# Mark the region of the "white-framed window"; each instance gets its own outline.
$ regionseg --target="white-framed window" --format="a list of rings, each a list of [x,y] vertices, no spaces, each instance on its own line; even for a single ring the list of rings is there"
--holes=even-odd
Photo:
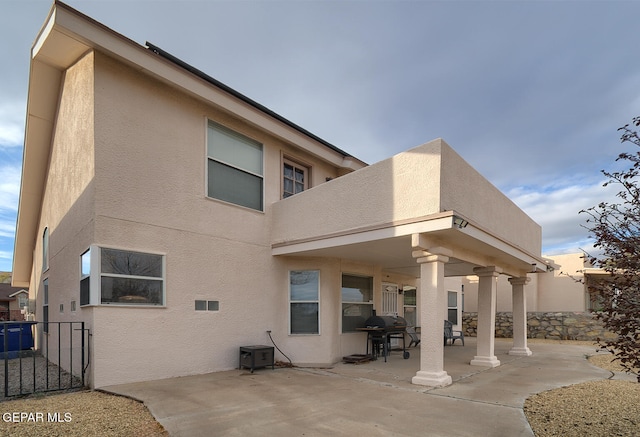
[[[91,256],[91,250],[90,248],[82,254],[80,258],[80,304],[81,306],[90,304],[90,290]]]
[[[213,198],[261,211],[263,210],[263,147],[260,143],[231,130],[212,121],[209,121],[207,135],[207,196]]]
[[[49,231],[48,227],[45,227],[42,238],[42,272],[48,270],[49,266]]]
[[[27,308],[28,304],[28,296],[23,293],[20,293],[18,296],[18,301],[19,309],[21,310]]]
[[[43,311],[42,315],[43,327],[43,332],[48,334],[49,328],[48,324],[49,320],[49,290],[48,277],[43,280],[43,305],[42,307]]]
[[[305,190],[309,187],[308,182],[309,168],[289,159],[285,158],[283,160],[283,173],[282,198],[286,198]]]
[[[84,252],[81,258],[81,305],[116,305],[139,306],[165,306],[165,255],[104,247],[92,246],[90,250]]]
[[[416,327],[418,322],[417,317],[417,298],[416,287],[410,286],[404,286],[403,289],[403,311],[404,317],[408,325]]]
[[[373,315],[373,277],[344,274],[342,276],[341,298],[342,302],[342,333],[352,332],[356,332],[357,328],[365,327],[366,320]]]
[[[454,325],[458,325],[458,293],[454,291],[448,291],[447,296],[448,294],[448,307],[447,320],[451,322]]]
[[[320,286],[319,282],[320,274],[319,270],[294,270],[289,272],[289,297],[290,319],[290,334],[320,334],[319,320],[319,294]]]

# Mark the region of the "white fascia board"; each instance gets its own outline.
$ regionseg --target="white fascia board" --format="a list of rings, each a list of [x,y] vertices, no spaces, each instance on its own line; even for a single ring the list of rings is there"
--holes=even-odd
[[[464,228],[459,229],[459,231],[485,244],[495,248],[498,250],[531,266],[532,270],[543,272],[547,272],[547,265],[541,257],[536,257],[515,246],[506,242],[471,224],[470,224]]]
[[[348,231],[343,233],[321,237],[317,237],[295,242],[275,244],[272,247],[272,255],[289,255],[304,252],[335,247],[380,240],[397,237],[406,236],[419,233],[426,233],[450,229],[452,225],[452,220],[450,216],[445,216],[434,219],[397,225],[392,225],[373,229]]]

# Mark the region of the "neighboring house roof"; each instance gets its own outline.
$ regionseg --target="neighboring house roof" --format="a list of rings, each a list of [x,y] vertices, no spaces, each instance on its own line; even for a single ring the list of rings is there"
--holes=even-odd
[[[11,284],[4,283],[0,283],[0,301],[12,301],[16,299],[17,295],[23,292],[28,294],[28,290],[20,287],[12,287]]]
[[[30,177],[22,177],[14,251],[13,285],[28,286],[32,267],[33,253],[39,218],[52,135],[56,118],[58,99],[64,71],[91,50],[99,51],[168,85],[209,104],[221,108],[246,122],[306,151],[322,160],[348,172],[363,168],[366,164],[227,86],[152,45],[143,46],[127,38],[59,1],[54,1],[51,11],[31,50],[31,57],[22,174]]]

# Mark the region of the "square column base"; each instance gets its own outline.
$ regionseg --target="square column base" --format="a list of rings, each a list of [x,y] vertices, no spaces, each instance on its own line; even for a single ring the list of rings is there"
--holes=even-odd
[[[428,386],[435,387],[441,387],[446,386],[452,384],[452,379],[450,375],[448,375],[446,371],[438,372],[418,371],[412,379],[412,384]]]
[[[494,356],[489,357],[487,356],[475,356],[473,360],[471,360],[470,365],[478,366],[491,367],[496,367],[501,365],[500,361]]]
[[[531,356],[532,354],[531,350],[527,347],[512,347],[508,353],[509,355],[522,356]]]

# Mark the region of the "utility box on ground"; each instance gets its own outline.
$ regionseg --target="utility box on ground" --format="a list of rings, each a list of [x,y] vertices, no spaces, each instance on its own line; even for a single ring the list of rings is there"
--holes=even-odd
[[[245,368],[249,368],[252,374],[256,368],[260,368],[270,366],[274,369],[274,348],[269,346],[261,345],[255,345],[253,346],[248,346],[240,347],[239,354],[239,369]]]

